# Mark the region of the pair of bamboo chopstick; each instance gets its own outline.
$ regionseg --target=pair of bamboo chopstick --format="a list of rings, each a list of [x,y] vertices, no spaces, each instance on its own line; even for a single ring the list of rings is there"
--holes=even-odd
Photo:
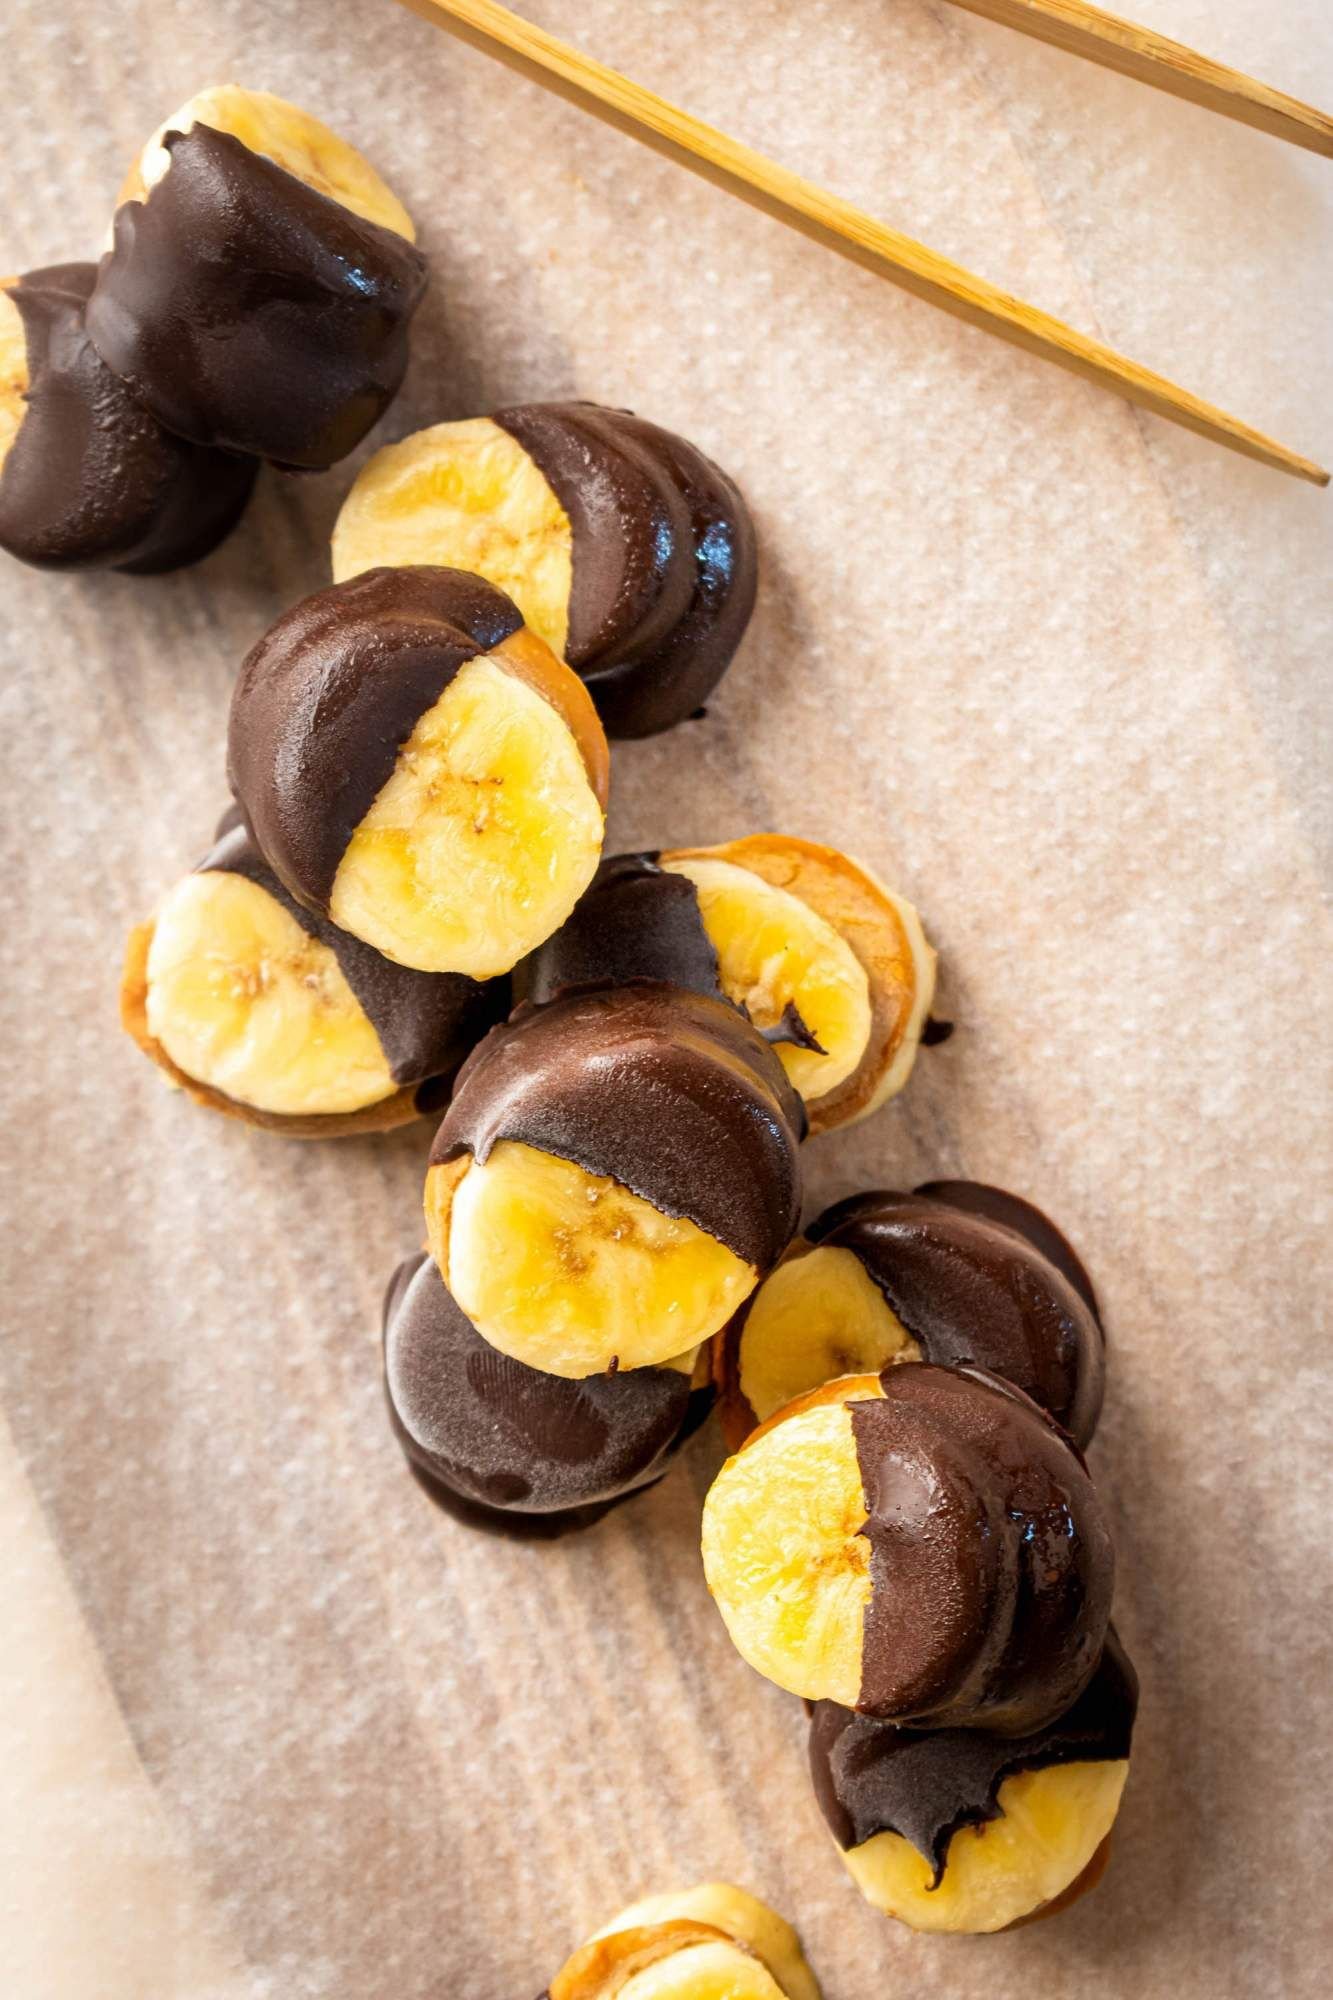
[[[1136,404],[1249,457],[1322,487],[1330,482],[1324,468],[1043,311],[1011,295],[690,115],[489,0],[401,0],[414,12],[761,210],[955,316],[1116,392]],[[957,4],[1310,149],[1333,155],[1333,119],[1236,72],[1077,0],[954,0]]]

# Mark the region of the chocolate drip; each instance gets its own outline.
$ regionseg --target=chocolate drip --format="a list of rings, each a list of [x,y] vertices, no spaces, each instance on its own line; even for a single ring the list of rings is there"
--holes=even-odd
[[[399,388],[406,365],[408,324],[426,288],[426,260],[408,240],[355,214],[228,134],[197,123],[186,134],[167,133],[170,166],[145,199],[124,202],[115,214],[113,248],[103,260],[88,310],[89,333],[103,358],[167,428],[196,442],[251,453],[289,467],[323,469],[350,452],[382,414]]]
[[[497,1140],[515,1140],[617,1181],[667,1216],[686,1217],[762,1273],[771,1268],[793,1235],[799,1215],[800,1179],[797,1151],[805,1114],[774,1052],[735,1009],[722,1002],[669,987],[641,986],[563,997],[537,1009],[522,1009],[507,1025],[492,1032],[464,1066],[432,1150],[432,1163],[447,1162],[466,1150],[483,1163]]]
[[[728,666],[750,619],[757,585],[757,554],[752,520],[743,498],[729,477],[688,442],[624,411],[583,403],[525,405],[500,411],[492,419],[518,441],[547,479],[572,523],[572,577],[566,655],[588,686],[608,733],[625,739],[657,733],[695,714]]]
[[[566,923],[528,959],[521,975],[523,995],[539,1005],[570,992],[642,983],[665,983],[723,1000],[717,955],[703,924],[695,885],[685,877],[662,869],[654,853],[605,856],[593,880]]]
[[[1086,1689],[1062,1715],[1032,1735],[1016,1738],[977,1730],[949,1729],[916,1731],[875,1720],[825,1700],[813,1705],[808,1754],[817,1801],[835,1838],[844,1850],[858,1847],[882,1832],[892,1832],[909,1841],[933,1868],[935,1888],[944,1875],[950,1840],[962,1827],[982,1825],[999,1817],[998,1793],[1006,1779],[1020,1772],[1076,1762],[1114,1762],[1129,1758],[1139,1688],[1134,1669],[1112,1628],[1096,1670]]]
[[[584,1525],[614,1503],[660,1478],[685,1440],[699,1427],[712,1403],[712,1389],[693,1390],[689,1374],[657,1366],[573,1381],[539,1372],[490,1348],[458,1308],[433,1262],[423,1254],[401,1265],[390,1285],[384,1312],[385,1384],[392,1426],[410,1462],[431,1495],[478,1524],[524,1527],[534,1515],[545,1527]]]
[[[229,778],[259,847],[291,894],[306,907],[326,914],[334,878],[353,833],[392,774],[402,745],[467,660],[491,651],[521,627],[521,617],[509,598],[479,577],[441,567],[378,568],[312,595],[284,614],[246,657],[233,695],[229,731]]]
[[[1105,1372],[1104,1341],[1088,1281],[1071,1248],[1039,1212],[1017,1198],[970,1183],[946,1183],[910,1194],[878,1190],[849,1198],[826,1210],[806,1231],[811,1241],[854,1253],[929,1362],[948,1364],[973,1362],[1007,1378],[1051,1413],[1082,1447],[1091,1439],[1101,1407]]]
[[[462,1062],[492,1025],[504,1018],[508,1005],[508,980],[479,983],[461,975],[425,973],[398,965],[294,901],[266,863],[245,827],[226,814],[214,846],[200,863],[197,871],[234,873],[256,884],[294,918],[307,934],[332,950],[356,998],[376,1032],[394,1081],[401,1086],[421,1082],[420,1109],[430,1109],[427,1083],[445,1093]]]
[[[1107,1521],[1081,1459],[1046,1413],[1009,1383],[983,1370],[916,1364],[886,1368],[880,1379],[884,1398],[847,1404],[869,1517],[861,1531],[870,1543],[871,1592],[864,1619],[860,1711],[900,1723],[978,1728],[1007,1736],[1027,1735],[1068,1709],[1092,1675],[1104,1641],[1114,1581],[1114,1555]]]
[[[0,547],[33,566],[58,570],[110,568],[141,574],[167,571],[199,560],[223,539],[240,517],[254,483],[257,462],[184,442],[166,431],[101,360],[85,329],[85,309],[97,274],[95,265],[77,262],[29,272],[9,289],[24,328],[28,380],[23,417],[0,471]]]

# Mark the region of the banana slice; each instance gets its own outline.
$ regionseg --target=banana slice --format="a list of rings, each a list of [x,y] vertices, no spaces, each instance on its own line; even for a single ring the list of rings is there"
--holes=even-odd
[[[806,1102],[812,1135],[865,1118],[904,1086],[912,1067],[934,991],[935,958],[913,907],[884,888],[862,865],[830,848],[788,836],[758,835],[712,848],[678,850],[659,857],[663,869],[685,875],[696,887],[704,927],[717,952],[723,989],[775,1042],[784,1067]]]
[[[609,1177],[593,1175],[574,1163],[511,1141],[500,1141],[482,1163],[465,1159],[452,1188],[447,1167],[433,1168],[426,1192],[430,1248],[462,1310],[490,1345],[535,1369],[558,1376],[586,1377],[610,1368],[635,1369],[661,1363],[712,1337],[757,1282],[755,1269],[688,1219],[668,1216]]]
[[[20,312],[11,295],[11,290],[18,280],[11,277],[0,280],[0,475],[24,417],[26,392],[29,384],[26,332]]]
[[[200,124],[238,140],[248,151],[272,161],[307,186],[364,219],[414,242],[416,229],[405,208],[366,159],[316,117],[274,95],[226,84],[205,89],[191,98],[151,136],[121,188],[117,202],[140,201],[165,177],[171,164],[171,152],[165,142],[169,133],[185,135]]]
[[[922,1359],[921,1351],[857,1256],[847,1249],[796,1243],[715,1342],[714,1368],[721,1392],[720,1415],[727,1444],[736,1451],[757,1426],[806,1393],[839,1377],[877,1375],[889,1364]]]
[[[820,1990],[806,1960],[796,1931],[784,1918],[750,1893],[731,1884],[710,1881],[684,1890],[655,1894],[634,1903],[594,1936],[598,1939],[628,1929],[650,1927],[679,1918],[712,1926],[753,1951],[776,1981],[786,2000],[820,2000]]]
[[[1127,1761],[1060,1764],[1018,1774],[1004,1781],[998,1795],[999,1817],[961,1829],[950,1839],[944,1873],[936,1885],[932,1866],[907,1839],[886,1830],[847,1852],[843,1859],[865,1897],[878,1909],[920,1931],[951,1933],[990,1933],[1007,1928],[1062,1898],[1090,1872],[1116,1819],[1129,1768]]]
[[[1107,1523],[1080,1459],[1042,1412],[1015,1389],[983,1371],[914,1363],[826,1385],[771,1418],[721,1470],[704,1504],[702,1544],[706,1580],[737,1648],[753,1667],[792,1693],[917,1727],[965,1726],[1024,1735],[1067,1710],[1086,1686],[1101,1656],[1115,1565]]]
[[[230,764],[234,788],[273,868],[293,896],[401,966],[484,979],[505,973],[564,921],[595,872],[602,847],[608,767],[605,739],[582,684],[520,620],[510,600],[481,580],[450,569],[378,570],[311,597],[279,621],[244,664],[231,707]]]
[[[682,1918],[601,1935],[577,1950],[551,1982],[544,2000],[784,2000],[784,1995],[765,1965],[743,1945],[710,1925]]]
[[[434,426],[379,450],[359,473],[339,513],[332,539],[332,565],[335,584],[382,564],[442,564],[476,573],[504,591],[517,604],[526,625],[563,658],[566,652],[572,573],[572,533],[569,518],[539,468],[513,437],[488,417]]]

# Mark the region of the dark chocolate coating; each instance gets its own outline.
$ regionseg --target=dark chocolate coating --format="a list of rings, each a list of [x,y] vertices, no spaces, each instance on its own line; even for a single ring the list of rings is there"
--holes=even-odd
[[[145,199],[123,202],[115,214],[113,248],[103,260],[88,308],[88,331],[102,358],[167,428],[195,442],[253,454],[288,467],[322,469],[349,453],[383,413],[401,384],[408,356],[408,325],[427,284],[426,260],[408,240],[357,215],[227,134],[200,124],[165,137],[171,166]]]
[[[668,1368],[650,1367],[574,1381],[539,1372],[490,1348],[457,1306],[434,1263],[422,1254],[400,1266],[389,1286],[384,1313],[385,1386],[393,1428],[409,1460],[433,1493],[437,1488],[500,1517],[578,1515],[582,1519],[658,1479],[707,1413],[713,1392],[692,1389],[689,1375]]]
[[[233,694],[229,728],[229,779],[258,845],[289,892],[307,908],[326,915],[335,875],[352,835],[394,770],[399,750],[466,661],[492,650],[520,627],[522,618],[508,597],[478,576],[442,568],[409,566],[374,569],[309,596],[278,619],[245,659]]]
[[[878,1190],[851,1197],[826,1210],[805,1232],[812,1242],[853,1252],[930,1363],[973,1362],[1007,1378],[1050,1412],[1082,1448],[1093,1434],[1102,1403],[1105,1368],[1104,1339],[1085,1272],[1080,1287],[1073,1282],[1074,1253],[1040,1212],[1010,1196],[969,1183],[950,1183],[912,1194]],[[1064,1246],[1058,1266],[1050,1252]]]
[[[888,1831],[908,1840],[934,1869],[933,1887],[942,1880],[953,1833],[999,1818],[998,1794],[1004,1781],[1019,1772],[1078,1762],[1120,1761],[1129,1758],[1138,1697],[1137,1675],[1112,1628],[1094,1675],[1081,1695],[1063,1714],[1034,1733],[1017,1738],[971,1729],[909,1730],[859,1714],[830,1701],[816,1702],[810,1715],[809,1760],[817,1800],[833,1835],[845,1851]]]
[[[740,643],[754,606],[758,564],[753,524],[744,499],[728,476],[687,441],[629,413],[586,403],[553,403],[513,407],[495,413],[493,420],[524,448],[550,484],[572,524],[572,576],[566,658],[586,683],[609,735],[627,739],[655,734],[693,715],[716,686]]]
[[[717,954],[703,925],[696,888],[687,878],[662,869],[653,853],[604,856],[593,880],[565,924],[523,963],[517,984],[523,996],[540,1005],[571,992],[639,983],[665,983],[723,1000]]]
[[[100,358],[85,329],[85,309],[97,274],[94,264],[76,263],[33,270],[9,289],[24,325],[28,379],[23,417],[0,472],[0,547],[33,566],[57,570],[108,568],[137,573],[165,572],[199,560],[225,537],[243,512],[257,472],[256,461],[185,442],[165,430]]]
[[[431,1163],[446,1162],[467,1151],[483,1163],[497,1140],[513,1140],[575,1163],[591,1174],[613,1178],[665,1215],[689,1219],[763,1274],[774,1264],[795,1232],[800,1202],[799,1142],[805,1128],[803,1108],[770,1046],[726,1003],[666,986],[639,986],[559,998],[543,1008],[520,1010],[507,1025],[493,1031],[465,1064],[432,1148]]]
[[[1108,1522],[1082,1460],[1049,1416],[1011,1384],[986,1370],[918,1364],[891,1366],[880,1377],[884,1398],[847,1404],[869,1517],[860,1532],[869,1540],[871,1589],[863,1625],[860,1712],[912,1726],[980,1728],[1009,1737],[1031,1734],[1065,1711],[1088,1683],[1104,1645],[1114,1582],[1114,1554]]]
[[[330,948],[377,1036],[396,1084],[423,1084],[418,1100],[422,1112],[433,1110],[472,1048],[508,1012],[509,980],[478,982],[460,974],[424,972],[398,965],[327,921],[296,903],[264,860],[244,824],[225,825],[224,831],[198,866],[198,872],[229,872],[254,882],[294,917],[307,934]],[[423,1086],[437,1086],[434,1094]]]
[[[1067,1280],[1101,1324],[1100,1306],[1093,1282],[1076,1250],[1058,1227],[1044,1212],[1023,1198],[987,1184],[963,1180],[939,1180],[920,1185],[915,1191],[918,1196],[961,1209],[1024,1236]]]

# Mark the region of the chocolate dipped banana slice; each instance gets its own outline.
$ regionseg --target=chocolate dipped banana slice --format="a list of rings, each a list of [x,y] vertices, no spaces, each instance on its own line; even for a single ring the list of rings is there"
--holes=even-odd
[[[245,660],[233,697],[229,733],[230,779],[258,845],[293,898],[402,966],[485,979],[507,972],[565,919],[596,871],[601,849],[609,772],[605,738],[583,684],[522,622],[512,602],[481,578],[453,570],[412,567],[372,572],[309,597],[280,618]]]
[[[124,1026],[171,1080],[202,1105],[294,1137],[333,1137],[391,1128],[440,1109],[462,1060],[508,1008],[508,981],[483,985],[458,975],[422,973],[398,966],[294,902],[262,858],[245,828],[229,815],[205,860],[167,894],[152,921],[131,933],[120,997]]]
[[[801,1107],[769,1045],[726,1003],[666,987],[641,987],[572,996],[519,1014],[488,1037],[464,1066],[434,1144],[424,1190],[429,1246],[455,1300],[490,1345],[537,1370],[574,1379],[663,1363],[712,1337],[783,1251],[799,1218]]]
[[[0,547],[27,564],[54,570],[108,568],[137,573],[161,573],[199,560],[224,538],[243,512],[256,475],[257,462],[183,441],[166,431],[101,360],[85,329],[85,309],[97,274],[94,264],[74,263],[42,268],[0,284]]]
[[[812,1711],[808,1752],[816,1796],[851,1873],[872,1905],[919,1931],[989,1933],[1064,1909],[1099,1881],[1128,1772],[1138,1690],[1136,1674],[1112,1630],[1096,1670],[1084,1692],[1064,1714],[1033,1734],[1016,1738],[971,1729],[907,1730],[823,1700]]]
[[[651,1896],[625,1910],[576,1952],[551,1982],[541,2000],[820,2000],[820,1992],[792,1926],[757,1898],[727,1883],[706,1883],[687,1890]]]
[[[912,1193],[868,1192],[835,1204],[814,1221],[714,1345],[724,1431],[733,1450],[759,1425],[795,1398],[838,1376],[874,1372],[898,1362],[975,1363],[1014,1383],[1051,1414],[1082,1448],[1090,1441],[1101,1407],[1105,1369],[1104,1340],[1093,1288],[1075,1252],[1047,1217],[1021,1198],[975,1183],[940,1181]]]
[[[913,907],[884,888],[867,870],[836,850],[786,835],[756,835],[715,847],[611,857],[565,926],[548,940],[521,974],[522,990],[539,1003],[568,990],[662,979],[729,999],[773,1045],[790,1080],[805,1100],[811,1133],[830,1130],[868,1115],[903,1087],[911,1070],[934,992],[935,958]]]
[[[511,595],[527,621],[585,679],[610,736],[642,738],[688,718],[712,692],[739,645],[753,607],[758,576],[754,532],[747,506],[731,479],[686,440],[623,411],[573,402],[515,406],[482,418],[433,426],[378,452],[361,471],[342,509],[332,538],[335,580],[382,564],[439,563],[477,571]]]
[[[704,1504],[703,1553],[707,1582],[737,1648],[753,1667],[791,1692],[913,1727],[975,1727],[1004,1735],[1028,1735],[1070,1707],[1090,1678],[1104,1643],[1114,1579],[1114,1551],[1103,1509],[1078,1454],[1044,1412],[1010,1384],[980,1369],[913,1364],[829,1384],[774,1416],[721,1470]]]
[[[615,1503],[659,1479],[711,1408],[712,1392],[698,1348],[659,1365],[572,1381],[544,1374],[497,1351],[483,1340],[452,1298],[434,1262],[424,1253],[398,1267],[386,1295],[383,1330],[385,1385],[392,1427],[421,1485],[448,1510],[475,1524],[526,1532],[585,1526]]]
[[[192,441],[256,455],[293,468],[323,469],[351,451],[385,410],[400,386],[407,360],[409,323],[426,287],[426,268],[407,212],[365,159],[317,119],[276,97],[226,84],[198,93],[153,135],[126,181],[88,311],[88,330],[101,357],[165,427]]]

